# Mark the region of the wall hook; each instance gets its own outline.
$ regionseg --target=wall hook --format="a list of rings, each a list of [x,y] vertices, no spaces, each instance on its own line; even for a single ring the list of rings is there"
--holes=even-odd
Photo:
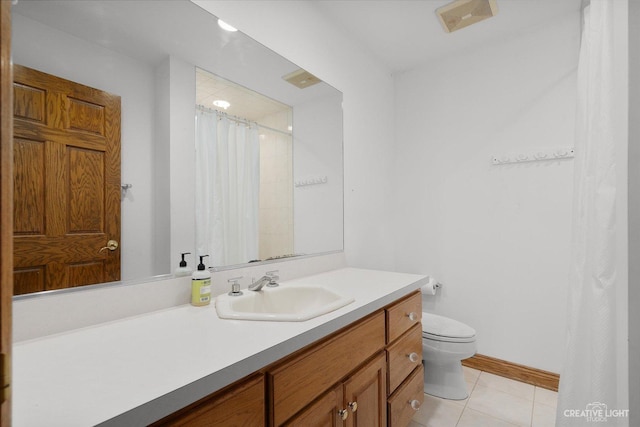
[[[126,184],[121,184],[121,198],[123,199],[127,197],[128,190],[132,188],[133,185],[128,183],[124,183]]]

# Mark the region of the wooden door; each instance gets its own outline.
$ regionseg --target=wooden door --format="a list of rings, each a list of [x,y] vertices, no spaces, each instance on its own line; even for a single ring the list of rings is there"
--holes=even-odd
[[[386,404],[386,355],[382,353],[365,366],[352,375],[344,384],[344,395],[346,406],[349,412],[349,416],[346,420],[346,427],[382,427],[387,425],[386,418],[387,405]]]
[[[343,393],[342,384],[334,389],[327,392],[312,404],[283,425],[287,427],[338,427],[343,426],[343,421],[340,415],[340,411],[344,410],[343,403]]]
[[[13,208],[12,143],[12,97],[11,36],[11,2],[0,1],[0,216],[0,367],[0,427],[11,427],[11,352],[12,340],[11,336],[12,324],[11,310],[12,306],[13,281],[12,277],[13,271],[13,243],[12,239],[13,227]]]
[[[15,64],[13,68],[14,120],[13,136],[14,194],[14,293],[20,294],[120,280],[120,250],[105,249],[109,240],[120,242],[120,97],[83,85]]]

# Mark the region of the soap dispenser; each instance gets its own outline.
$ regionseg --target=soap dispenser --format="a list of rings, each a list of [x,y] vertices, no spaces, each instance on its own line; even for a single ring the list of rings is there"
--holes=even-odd
[[[195,306],[204,306],[210,304],[211,298],[211,274],[205,267],[202,259],[210,255],[204,255],[200,257],[200,261],[196,271],[193,272],[192,277],[192,283],[191,304]]]
[[[187,267],[187,263],[184,256],[191,253],[181,253],[181,258],[182,258],[179,264],[179,267],[175,270],[174,277],[190,276],[193,272]]]

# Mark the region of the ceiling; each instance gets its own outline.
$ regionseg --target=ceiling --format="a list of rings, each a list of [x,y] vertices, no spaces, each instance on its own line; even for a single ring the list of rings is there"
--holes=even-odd
[[[335,23],[393,72],[403,71],[455,52],[517,36],[522,33],[537,27],[546,26],[549,22],[569,14],[575,14],[577,20],[582,0],[498,0],[498,12],[496,16],[452,33],[445,33],[435,13],[436,9],[452,2],[448,0],[315,0],[311,3],[322,13]]]
[[[196,104],[211,109],[215,109],[226,112],[228,114],[252,121],[260,122],[264,117],[273,116],[285,111],[287,118],[290,118],[292,108],[286,105],[252,90],[196,67]],[[228,108],[217,107],[212,103],[217,100],[225,100],[231,104]],[[272,122],[271,125],[285,132],[290,130],[286,128],[291,125],[290,120],[286,123],[280,123],[281,127]]]

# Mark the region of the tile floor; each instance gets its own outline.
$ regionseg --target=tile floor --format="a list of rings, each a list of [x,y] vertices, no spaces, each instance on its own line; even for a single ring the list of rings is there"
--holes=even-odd
[[[501,427],[516,426],[539,427],[555,427],[555,412],[557,400],[557,392],[550,391],[542,388],[476,370],[471,368],[463,367],[465,376],[470,392],[470,397],[464,400],[458,401],[442,399],[425,394],[425,400],[423,406],[415,415],[409,427]]]

